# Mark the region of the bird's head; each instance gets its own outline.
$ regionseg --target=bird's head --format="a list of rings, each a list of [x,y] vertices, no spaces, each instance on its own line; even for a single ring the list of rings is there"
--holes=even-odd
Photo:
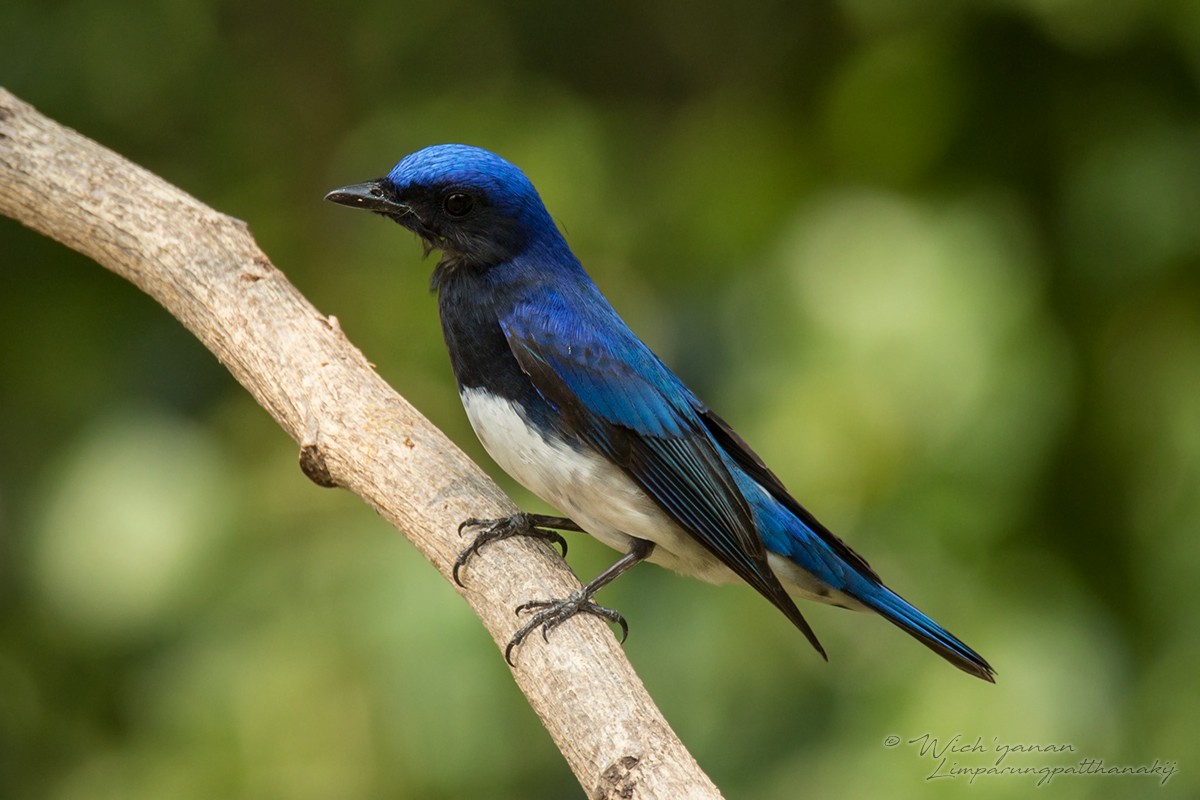
[[[348,206],[363,208],[388,217],[421,236],[427,251],[438,249],[444,253],[437,272],[449,272],[461,267],[483,269],[519,256],[536,238],[559,234],[533,185],[520,169],[491,152],[464,144],[433,145],[404,157],[385,177],[337,189],[327,194],[325,199]]]

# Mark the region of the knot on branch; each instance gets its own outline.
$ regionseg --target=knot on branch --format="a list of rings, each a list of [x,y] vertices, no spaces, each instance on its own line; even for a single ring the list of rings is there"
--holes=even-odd
[[[312,481],[319,486],[326,488],[337,488],[338,484],[329,472],[323,452],[317,443],[309,443],[302,445],[299,455],[299,465],[303,473]]]
[[[593,795],[594,800],[612,800],[633,798],[640,779],[640,772],[637,768],[641,760],[638,756],[626,755],[609,765],[600,775],[599,782]]]

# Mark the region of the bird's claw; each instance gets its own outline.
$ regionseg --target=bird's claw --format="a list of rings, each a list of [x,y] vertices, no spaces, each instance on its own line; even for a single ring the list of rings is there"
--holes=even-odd
[[[613,609],[596,604],[587,593],[582,590],[565,599],[532,601],[524,603],[517,607],[514,613],[518,614],[536,609],[541,609],[515,633],[505,648],[505,660],[512,667],[516,668],[511,656],[514,649],[521,644],[530,633],[540,627],[544,641],[548,642],[549,631],[578,614],[584,613],[599,617],[609,622],[621,626],[621,644],[627,639],[629,629],[627,622],[621,613]]]
[[[567,543],[564,537],[558,532],[537,526],[540,518],[533,515],[521,513],[507,518],[493,519],[468,518],[458,525],[458,535],[462,535],[464,530],[471,527],[481,528],[472,543],[460,552],[452,567],[452,579],[460,586],[464,586],[460,577],[460,570],[472,556],[478,554],[484,545],[516,536],[523,536],[550,542],[559,546],[563,557],[567,554]]]

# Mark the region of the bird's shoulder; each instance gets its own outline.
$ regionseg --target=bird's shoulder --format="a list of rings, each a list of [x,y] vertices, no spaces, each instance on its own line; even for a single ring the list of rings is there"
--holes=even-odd
[[[544,291],[535,300],[519,304],[499,321],[512,350],[535,384],[545,387],[560,402],[567,401],[608,422],[651,436],[683,436],[700,431],[693,395],[665,364],[636,336],[604,300],[585,293],[570,296],[558,291]]]

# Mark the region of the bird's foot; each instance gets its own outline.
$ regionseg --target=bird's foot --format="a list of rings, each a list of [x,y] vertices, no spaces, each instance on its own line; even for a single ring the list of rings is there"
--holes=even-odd
[[[562,518],[520,513],[510,517],[497,519],[468,518],[459,525],[458,532],[460,536],[466,528],[481,528],[471,544],[459,553],[453,565],[452,576],[457,585],[464,586],[460,577],[460,570],[472,556],[478,554],[484,545],[516,536],[523,536],[547,541],[559,546],[564,557],[567,552],[567,542],[561,534],[542,526],[567,523],[569,530],[574,523]]]
[[[523,642],[529,634],[540,627],[542,632],[543,639],[548,642],[549,631],[578,614],[584,613],[599,617],[609,622],[620,626],[622,644],[628,636],[628,624],[619,611],[596,604],[591,598],[591,594],[585,588],[564,599],[532,601],[522,604],[515,609],[515,613],[519,614],[526,611],[541,609],[514,634],[505,649],[505,658],[510,666],[515,667],[511,657],[513,650]]]

